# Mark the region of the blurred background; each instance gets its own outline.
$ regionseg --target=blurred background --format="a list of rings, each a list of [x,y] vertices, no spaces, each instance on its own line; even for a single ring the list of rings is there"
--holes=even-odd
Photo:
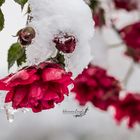
[[[0,111],[0,140],[67,140],[130,140],[139,140],[140,136],[140,127],[138,126],[131,130],[127,128],[126,122],[122,123],[121,125],[117,125],[113,118],[113,111],[109,109],[108,113],[99,110],[88,104],[84,107],[80,107],[76,101],[74,100],[72,95],[66,98],[62,104],[56,106],[56,108],[48,111],[44,111],[40,113],[36,114],[29,112],[25,113],[22,111],[15,113],[15,117],[13,122],[9,123],[6,116],[5,111]],[[115,32],[109,28],[106,27],[102,32],[102,36],[100,31],[96,31],[95,35],[90,44],[94,47],[92,52],[95,58],[95,63],[99,63],[98,64],[108,68],[110,74],[116,76],[119,80],[124,81],[125,86],[127,90],[136,92],[140,91],[139,81],[140,77],[140,70],[139,65],[133,63],[131,59],[124,55],[124,48],[122,44],[120,44],[120,40]],[[3,5],[2,9],[5,14],[5,26],[4,30],[0,34],[0,78],[4,77],[8,73],[7,68],[7,51],[11,44],[17,40],[11,35],[15,35],[17,31],[25,26],[26,20],[25,12],[18,12],[21,11],[19,6],[12,1],[14,0],[9,0]],[[118,20],[117,24],[118,28],[122,26],[127,24],[126,21],[129,22],[136,20],[138,20],[137,14],[134,12],[130,14],[124,11],[121,11],[114,15],[124,20]],[[89,110],[86,115],[82,117],[77,118],[70,114],[66,114],[62,111],[66,110],[71,111],[75,111],[76,109],[80,111],[85,109],[87,106]],[[111,47],[115,45],[117,47]]]

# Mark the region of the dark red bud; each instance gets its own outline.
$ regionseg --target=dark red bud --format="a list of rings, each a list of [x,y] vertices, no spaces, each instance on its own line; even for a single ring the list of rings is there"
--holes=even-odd
[[[76,44],[76,40],[74,36],[72,35],[65,34],[62,34],[58,35],[58,36],[54,38],[53,42],[56,44],[56,48],[60,51],[62,51],[64,53],[71,53],[75,50]]]
[[[35,38],[35,34],[36,34],[34,29],[31,27],[28,27],[21,29],[17,34],[19,38],[21,44],[24,45],[30,45],[32,41],[33,38]]]

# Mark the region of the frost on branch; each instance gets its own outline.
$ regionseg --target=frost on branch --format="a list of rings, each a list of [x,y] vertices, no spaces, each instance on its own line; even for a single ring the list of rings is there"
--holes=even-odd
[[[33,18],[29,25],[30,26],[34,28],[36,32],[36,36],[32,44],[26,49],[27,57],[27,61],[28,65],[38,64],[43,61],[51,57],[56,55],[57,51],[55,44],[53,40],[55,36],[61,33],[66,33],[75,37],[77,41],[76,46],[74,52],[73,52],[69,54],[64,54],[65,58],[65,62],[68,70],[72,71],[74,76],[77,76],[77,74],[81,73],[84,68],[88,65],[92,57],[91,58],[90,51],[90,46],[89,42],[91,39],[93,35],[94,29],[94,22],[93,22],[91,13],[90,9],[85,3],[83,0],[44,0],[39,0],[41,1],[35,0],[29,0],[29,3],[31,7],[31,13]]]

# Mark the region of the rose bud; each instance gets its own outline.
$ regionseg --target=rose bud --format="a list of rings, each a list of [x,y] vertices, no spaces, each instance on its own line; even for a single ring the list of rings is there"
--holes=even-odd
[[[21,44],[24,45],[30,45],[32,41],[33,38],[35,38],[35,34],[36,34],[34,29],[31,27],[28,27],[21,29],[17,34],[19,38]]]
[[[54,38],[53,42],[56,44],[56,48],[60,51],[62,51],[64,53],[71,53],[75,50],[76,44],[76,40],[74,36],[66,34],[62,34],[58,35],[58,36]]]

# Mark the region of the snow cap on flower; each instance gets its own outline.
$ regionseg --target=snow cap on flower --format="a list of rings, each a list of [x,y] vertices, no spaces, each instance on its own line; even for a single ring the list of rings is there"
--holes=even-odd
[[[34,28],[36,32],[36,36],[33,43],[28,47],[26,51],[27,55],[27,61],[29,65],[37,64],[44,61],[45,60],[55,54],[57,50],[55,46],[56,45],[53,41],[55,36],[60,34],[61,33],[67,33],[68,35],[72,35],[76,40],[76,45],[74,51],[70,54],[65,54],[65,62],[68,69],[73,72],[73,75],[76,76],[87,66],[92,58],[90,54],[90,48],[89,41],[92,37],[94,32],[94,23],[93,23],[91,11],[87,4],[82,0],[40,0],[38,3],[38,0],[29,0],[29,3],[31,7],[31,13],[33,17],[32,21],[29,25]]]

